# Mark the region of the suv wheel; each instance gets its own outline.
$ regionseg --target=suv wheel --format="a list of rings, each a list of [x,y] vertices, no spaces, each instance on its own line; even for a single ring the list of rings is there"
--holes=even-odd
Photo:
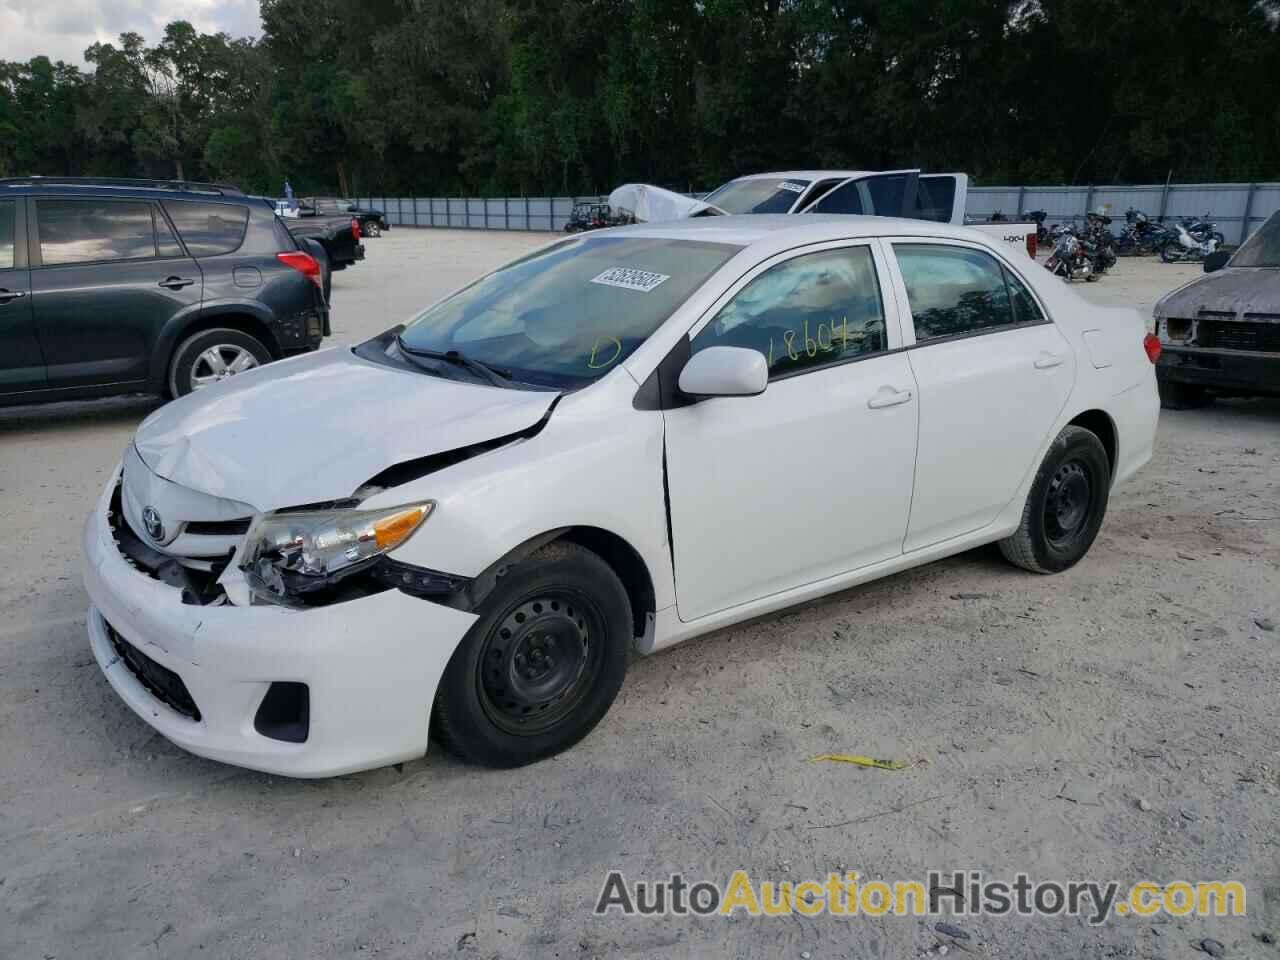
[[[199,332],[188,338],[175,351],[169,374],[168,385],[170,395],[174,397],[182,396],[271,361],[271,353],[263,343],[248,334],[230,328],[219,328]]]

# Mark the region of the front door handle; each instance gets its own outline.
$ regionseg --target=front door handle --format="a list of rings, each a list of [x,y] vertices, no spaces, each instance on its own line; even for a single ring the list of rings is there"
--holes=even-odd
[[[883,386],[867,401],[867,406],[871,409],[881,409],[906,403],[912,400],[913,394],[908,390],[898,390],[889,386]]]
[[[1036,369],[1050,369],[1059,366],[1063,363],[1063,359],[1058,355],[1047,352],[1042,352],[1033,364]]]
[[[0,288],[0,305],[6,304],[13,300],[24,298],[27,295],[25,291],[10,291],[6,289]]]
[[[160,282],[159,286],[174,290],[179,290],[194,283],[194,280],[175,276],[171,276]]]

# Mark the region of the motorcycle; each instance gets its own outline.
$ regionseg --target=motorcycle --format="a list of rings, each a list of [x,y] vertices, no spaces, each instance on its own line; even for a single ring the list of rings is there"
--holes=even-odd
[[[1116,240],[1109,228],[1111,218],[1100,213],[1089,216],[1085,232],[1080,238],[1085,254],[1090,260],[1092,268],[1092,279],[1096,279],[1117,263]]]
[[[1155,253],[1174,236],[1170,228],[1163,224],[1152,221],[1141,211],[1130,207],[1126,212],[1126,224],[1116,242],[1117,252],[1122,255],[1142,255]]]
[[[1075,235],[1077,232],[1076,222],[1073,220],[1069,222],[1065,221],[1054,225],[1048,230],[1047,238],[1050,244],[1056,246],[1063,235],[1068,234]]]
[[[1203,218],[1184,218],[1179,224],[1184,227],[1194,240],[1202,242],[1213,238],[1219,247],[1225,243],[1225,236],[1217,230],[1217,223],[1208,219],[1209,215],[1207,212]]]
[[[1218,248],[1220,235],[1208,230],[1206,236],[1196,238],[1184,223],[1179,223],[1175,228],[1175,236],[1160,248],[1160,258],[1165,263],[1202,261]]]
[[[1052,255],[1045,261],[1045,268],[1055,275],[1060,276],[1066,281],[1081,279],[1092,282],[1098,279],[1093,270],[1093,261],[1087,253],[1081,240],[1071,229],[1064,229],[1057,240]]]

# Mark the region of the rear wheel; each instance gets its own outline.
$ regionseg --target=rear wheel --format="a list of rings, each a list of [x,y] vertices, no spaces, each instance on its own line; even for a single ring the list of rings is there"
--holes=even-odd
[[[172,397],[180,397],[271,361],[272,357],[267,347],[257,339],[241,331],[228,328],[218,328],[199,332],[188,338],[176,349],[170,367],[167,390]]]
[[[589,733],[609,709],[624,679],[633,626],[627,591],[612,569],[597,554],[573,544],[555,541],[507,569],[479,609],[480,616],[452,656],[440,684],[434,708],[433,732],[449,750],[466,760],[494,767],[515,767],[564,751]]]
[[[366,222],[363,226],[362,231],[365,236],[377,238],[381,235],[381,229],[379,223],[371,220]]]
[[[1162,261],[1166,263],[1178,262],[1183,258],[1184,248],[1178,242],[1170,242],[1165,244],[1161,247],[1159,252]]]
[[[1105,515],[1111,478],[1110,463],[1105,449],[1095,433],[1081,427],[1068,426],[1058,435],[1045,457],[1032,484],[1018,529],[998,545],[1005,558],[1016,565],[1037,573],[1055,573],[1069,568],[1081,559],[1094,541]]]
[[[1157,382],[1161,404],[1163,408],[1176,410],[1197,408],[1210,403],[1212,399],[1203,385],[1190,384],[1159,378]]]

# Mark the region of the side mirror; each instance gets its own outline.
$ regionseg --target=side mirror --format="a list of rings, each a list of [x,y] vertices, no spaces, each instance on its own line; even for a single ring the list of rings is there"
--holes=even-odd
[[[1205,257],[1203,269],[1205,273],[1212,273],[1225,267],[1231,256],[1231,251],[1225,251],[1219,250],[1210,254]]]
[[[768,365],[764,354],[752,349],[726,346],[717,346],[707,348],[694,354],[685,365],[678,379],[678,387],[682,393],[695,397],[755,396],[764,392],[768,381]]]

